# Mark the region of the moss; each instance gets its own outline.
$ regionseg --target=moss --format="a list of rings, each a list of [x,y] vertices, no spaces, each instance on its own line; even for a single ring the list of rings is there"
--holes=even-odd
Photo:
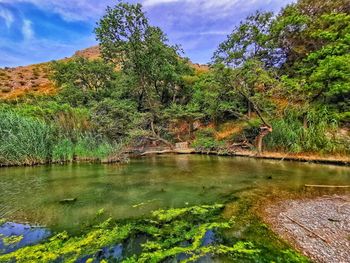
[[[0,226],[1,226],[6,223],[7,220],[3,218],[0,218]]]
[[[8,246],[16,244],[20,242],[23,238],[23,236],[19,236],[13,235],[14,236],[4,237],[3,236],[2,240],[5,246]]]

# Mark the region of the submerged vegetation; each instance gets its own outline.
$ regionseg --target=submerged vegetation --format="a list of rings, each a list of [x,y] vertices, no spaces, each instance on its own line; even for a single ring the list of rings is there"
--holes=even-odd
[[[220,215],[224,205],[212,205],[210,206],[200,206],[154,211],[151,218],[135,220],[130,220],[126,222],[115,222],[110,219],[103,223],[92,227],[80,236],[69,236],[67,232],[60,233],[39,244],[21,248],[14,252],[0,256],[0,262],[65,262],[116,262],[163,262],[167,260],[181,260],[181,262],[193,262],[204,257],[225,257],[232,260],[238,260],[246,262],[270,262],[268,253],[272,253],[265,244],[255,244],[249,240],[243,241],[233,241],[224,232],[235,223],[236,218],[224,219]],[[276,262],[308,262],[308,260],[285,247],[275,247],[273,252]],[[133,251],[127,250],[131,243],[140,248]]]

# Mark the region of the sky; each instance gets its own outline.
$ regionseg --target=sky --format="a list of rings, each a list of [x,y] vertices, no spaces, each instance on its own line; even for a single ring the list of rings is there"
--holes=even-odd
[[[71,56],[77,51],[97,44],[93,31],[96,24],[104,13],[107,6],[114,6],[118,1],[112,0],[0,0],[0,67],[12,67],[44,62]],[[278,12],[284,6],[294,0],[139,0],[130,0],[129,3],[141,2],[152,25],[160,27],[167,35],[171,44],[177,44],[181,45],[185,53],[194,63],[208,63],[219,44],[224,41],[240,21],[257,10]]]

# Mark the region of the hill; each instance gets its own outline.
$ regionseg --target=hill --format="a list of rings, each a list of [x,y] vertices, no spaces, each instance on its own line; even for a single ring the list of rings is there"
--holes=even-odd
[[[0,99],[9,100],[17,99],[27,94],[42,95],[50,95],[55,94],[56,88],[54,84],[50,79],[50,62],[12,68],[6,67],[2,69],[0,67]],[[97,59],[101,57],[101,54],[98,46],[93,46],[82,50],[76,51],[74,55],[70,58],[64,58],[59,61],[68,60],[75,57],[83,57],[89,59]],[[208,65],[203,65],[190,63],[194,69],[200,72],[204,72],[209,70]]]

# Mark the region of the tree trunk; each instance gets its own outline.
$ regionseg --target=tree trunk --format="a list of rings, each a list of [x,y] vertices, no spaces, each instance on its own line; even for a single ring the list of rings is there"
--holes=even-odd
[[[248,119],[251,119],[251,112],[252,114],[251,104],[249,100],[248,103]]]
[[[154,128],[154,123],[155,122],[151,121],[151,127],[154,138],[153,139],[160,141],[167,145],[172,149],[174,148],[173,144],[171,143],[167,140],[160,137],[156,132]]]
[[[263,141],[264,137],[268,135],[268,134],[272,132],[272,127],[267,126],[264,126],[260,127],[260,132],[258,136],[256,138],[256,147],[258,152],[258,156],[259,154],[260,156],[263,151]]]
[[[304,129],[307,129],[308,127],[308,123],[307,114],[304,114],[303,119],[303,125]]]

